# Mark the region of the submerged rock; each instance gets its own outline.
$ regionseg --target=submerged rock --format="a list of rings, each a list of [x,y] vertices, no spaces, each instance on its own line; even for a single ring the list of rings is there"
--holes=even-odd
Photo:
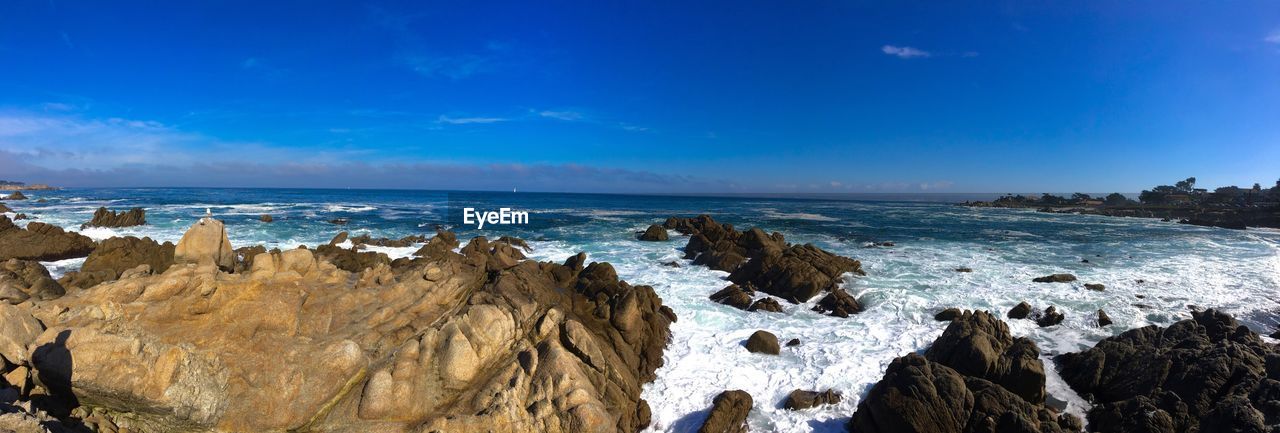
[[[758,300],[749,307],[746,311],[763,311],[779,313],[783,311],[781,306],[774,297],[765,297]]]
[[[1086,283],[1084,286],[1086,289],[1096,291],[1105,291],[1106,288],[1104,284]]]
[[[801,410],[823,405],[839,403],[842,399],[841,394],[830,389],[821,392],[796,389],[789,393],[787,398],[783,401],[783,408],[790,410]]]
[[[1091,396],[1094,404],[1088,415],[1089,424],[1098,431],[1110,433],[1149,432],[1264,432],[1280,419],[1280,355],[1274,346],[1262,342],[1258,335],[1225,314],[1211,309],[1192,313],[1192,319],[1180,321],[1165,328],[1150,326],[1130,330],[1102,341],[1088,350],[1060,355],[1054,359],[1062,378],[1080,395]]]
[[[776,355],[780,353],[780,346],[777,338],[774,334],[761,330],[755,332],[746,340],[745,347],[750,353],[760,353],[772,355]]]
[[[271,215],[265,214],[263,214],[259,216],[259,221],[262,222],[266,223],[270,223],[274,221],[274,219]]]
[[[136,207],[124,212],[111,211],[104,207],[100,207],[95,212],[91,220],[80,227],[125,227],[142,225],[146,224],[144,209]]]
[[[699,429],[697,433],[747,433],[746,419],[753,405],[753,398],[745,391],[737,390],[723,391],[714,398],[712,407],[709,416]]]
[[[657,224],[652,224],[642,233],[638,237],[639,240],[644,241],[665,241],[669,239],[668,236],[667,229]]]
[[[846,318],[863,310],[863,306],[843,289],[836,288],[821,299],[811,310],[836,317]]]
[[[1073,274],[1059,273],[1057,274],[1052,274],[1047,276],[1035,278],[1031,281],[1039,283],[1057,283],[1072,282],[1078,280]]]
[[[0,260],[14,259],[44,261],[54,261],[88,256],[96,245],[92,239],[75,232],[66,232],[60,227],[39,222],[30,222],[24,230],[17,226],[6,216],[0,214]]]
[[[1055,326],[1061,323],[1065,318],[1064,314],[1057,311],[1056,307],[1052,306],[1048,306],[1042,313],[1040,313],[1034,318],[1038,326],[1043,327]]]

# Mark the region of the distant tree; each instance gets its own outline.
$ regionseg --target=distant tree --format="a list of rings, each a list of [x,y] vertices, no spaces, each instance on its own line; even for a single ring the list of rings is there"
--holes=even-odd
[[[1252,188],[1252,190],[1256,195],[1256,193],[1260,193],[1262,189],[1259,183],[1255,183]]]
[[[1190,177],[1182,181],[1180,181],[1175,184],[1175,188],[1180,192],[1187,193],[1193,192],[1196,181],[1195,177]]]
[[[1113,193],[1106,196],[1103,203],[1107,206],[1121,206],[1126,205],[1130,203],[1129,199],[1123,195],[1119,193]]]
[[[1093,199],[1090,195],[1082,193],[1074,193],[1071,198],[1072,203],[1081,203]]]
[[[1048,193],[1043,193],[1040,201],[1042,204],[1053,205],[1059,205],[1066,204],[1067,200],[1061,196],[1052,195]]]

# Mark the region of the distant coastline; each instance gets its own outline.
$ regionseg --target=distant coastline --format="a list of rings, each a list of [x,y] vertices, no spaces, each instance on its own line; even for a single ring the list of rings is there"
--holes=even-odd
[[[27,191],[50,190],[57,190],[59,188],[44,184],[27,184],[23,182],[0,180],[0,191]]]

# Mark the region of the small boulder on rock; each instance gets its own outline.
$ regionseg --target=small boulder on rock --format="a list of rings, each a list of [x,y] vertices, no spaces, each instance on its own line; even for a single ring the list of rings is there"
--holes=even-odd
[[[761,353],[765,354],[776,355],[780,353],[780,347],[777,337],[773,334],[762,330],[758,330],[751,335],[747,340],[745,346],[748,351],[752,353]]]
[[[660,225],[656,224],[652,224],[642,233],[638,237],[639,240],[644,241],[665,241],[669,239],[667,229]]]
[[[222,221],[209,217],[205,217],[196,222],[181,238],[174,251],[174,263],[216,264],[219,268],[232,269],[235,263],[235,254],[226,234],[225,227]]]

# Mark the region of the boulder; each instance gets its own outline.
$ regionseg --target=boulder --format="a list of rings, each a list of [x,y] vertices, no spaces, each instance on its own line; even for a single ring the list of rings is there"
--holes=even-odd
[[[755,332],[746,340],[745,347],[750,353],[760,353],[772,355],[776,355],[780,353],[780,346],[777,337],[771,333],[761,330]]]
[[[1040,313],[1034,318],[1038,326],[1043,327],[1055,326],[1061,323],[1065,318],[1064,314],[1058,312],[1054,306],[1049,306],[1041,313]]]
[[[664,241],[668,240],[668,236],[667,229],[657,224],[652,224],[642,233],[638,237],[639,240],[644,241]]]
[[[159,244],[147,237],[139,238],[130,236],[126,237],[115,237],[102,241],[98,246],[87,258],[79,270],[69,273],[59,280],[65,287],[86,288],[103,282],[117,279],[126,271],[134,269],[141,265],[148,265],[148,272],[163,273],[174,261],[175,246],[169,242]]]
[[[0,357],[9,364],[16,365],[22,365],[28,362],[28,348],[44,330],[44,326],[31,314],[30,309],[23,305],[10,305],[0,302]],[[6,364],[0,361],[0,367]]]
[[[817,303],[811,310],[832,316],[845,318],[863,311],[863,306],[852,296],[842,289],[838,288],[832,290]]]
[[[1005,323],[988,312],[982,311],[971,312],[966,310],[954,319],[943,333],[925,353],[925,357],[931,361],[939,362],[956,370],[963,375],[981,378],[999,385],[1030,403],[1041,404],[1045,402],[1045,373],[1039,357],[1039,350],[1035,343],[1023,337],[1013,337]]]
[[[763,311],[779,313],[783,311],[781,306],[774,297],[764,297],[753,303],[746,311]]]
[[[0,263],[0,304],[18,304],[31,299],[41,301],[55,299],[64,295],[65,291],[64,287],[52,279],[46,268],[38,262],[25,260],[9,259]]]
[[[787,348],[788,347],[792,347],[799,346],[802,342],[798,339],[794,338],[790,340],[786,343]]]
[[[823,405],[839,403],[842,399],[841,394],[830,389],[821,392],[796,389],[791,392],[783,402],[783,408],[790,410],[801,410]]]
[[[1111,319],[1104,310],[1100,309],[1097,312],[1097,326],[1101,327],[1105,327],[1110,325],[1113,323]]]
[[[19,228],[6,216],[0,214],[0,260],[14,259],[44,261],[54,261],[88,256],[95,247],[95,243],[89,238],[74,232],[66,232],[60,227],[39,222],[30,222],[25,229]]]
[[[935,314],[934,319],[936,321],[949,321],[953,320],[961,315],[961,310],[957,308],[951,307],[952,308],[947,308]]]
[[[1021,302],[1014,307],[1006,314],[1009,319],[1026,319],[1031,314],[1032,308],[1029,304],[1025,302]]]
[[[746,419],[753,404],[753,398],[745,391],[737,390],[723,391],[714,398],[712,407],[709,416],[699,429],[697,433],[747,433]]]
[[[142,225],[146,224],[144,209],[136,207],[124,212],[111,211],[104,207],[100,207],[95,212],[91,220],[80,227],[125,227]]]
[[[21,191],[14,191],[4,198],[7,200],[25,200],[29,198],[24,195]]]
[[[174,263],[214,264],[222,269],[232,269],[235,263],[235,256],[230,242],[227,236],[223,222],[209,217],[205,217],[196,222],[181,238],[174,251]]]
[[[1083,285],[1086,289],[1096,291],[1105,291],[1105,287],[1106,288],[1104,284],[1091,283],[1087,283]]]
[[[1149,326],[1130,330],[1103,340],[1086,351],[1059,355],[1054,359],[1063,380],[1081,395],[1092,397],[1093,405],[1087,416],[1090,426],[1102,432],[1264,432],[1280,418],[1280,356],[1275,347],[1262,341],[1259,336],[1223,313],[1211,309],[1192,313],[1192,318],[1174,323],[1168,327]]]
[[[1078,280],[1073,274],[1059,273],[1057,274],[1053,274],[1046,276],[1035,278],[1031,281],[1039,283],[1059,283],[1072,282]]]
[[[34,315],[48,325],[30,345],[40,394],[91,410],[97,426],[118,426],[119,431],[487,431],[605,432],[642,430],[649,422],[649,407],[640,397],[642,385],[655,378],[675,315],[650,287],[626,284],[607,263],[584,264],[585,256],[575,256],[563,265],[522,260],[498,273],[489,268],[494,244],[510,247],[507,243],[473,242],[469,253],[411,260],[395,270],[383,263],[357,273],[341,269],[304,248],[258,254],[245,272],[228,274],[213,266],[215,260],[202,254],[196,263],[180,260],[163,272],[100,284],[44,304]],[[181,253],[189,238],[175,249]]]
[[[714,293],[709,297],[711,301],[735,307],[739,309],[746,310],[751,304],[755,292],[748,287],[743,287],[736,284],[732,284]]]
[[[271,215],[265,214],[263,214],[259,216],[259,221],[262,222],[266,223],[270,223],[274,221],[274,219]]]

